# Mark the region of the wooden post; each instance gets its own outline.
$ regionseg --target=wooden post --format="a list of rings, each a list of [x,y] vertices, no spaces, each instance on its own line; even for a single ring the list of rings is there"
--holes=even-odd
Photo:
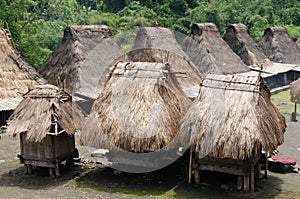
[[[242,182],[243,176],[238,176],[237,179],[237,190],[241,190],[242,188]]]
[[[244,176],[244,180],[243,178],[244,184],[244,191],[249,191],[249,176]]]
[[[254,174],[255,176],[254,168],[254,164],[256,163],[252,162],[251,165],[251,181],[250,179],[251,187],[251,192],[252,192],[256,191],[254,189],[254,182],[255,184],[254,180],[255,182]]]
[[[53,168],[49,167],[49,173],[50,177],[54,177],[54,175]]]
[[[59,165],[59,163],[56,163],[55,166],[55,174],[58,178],[60,176]]]
[[[264,164],[265,162],[265,171],[264,178],[267,178],[268,170],[268,159],[267,155],[268,157],[268,152],[266,152],[265,159]]]
[[[295,102],[294,107],[294,112],[295,116],[294,117],[294,121],[297,121],[297,104]]]
[[[188,181],[190,185],[192,182],[192,164],[193,152],[193,148],[191,145],[190,149],[190,153],[189,166],[189,180]]]
[[[195,184],[199,185],[200,183],[200,172],[198,168],[197,169],[196,167],[194,176],[195,180]]]

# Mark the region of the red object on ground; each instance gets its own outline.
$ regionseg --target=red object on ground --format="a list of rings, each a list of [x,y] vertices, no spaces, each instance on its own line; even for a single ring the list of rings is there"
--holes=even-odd
[[[296,161],[292,159],[284,158],[276,157],[272,157],[273,162],[288,163],[292,165],[295,165],[296,163]]]

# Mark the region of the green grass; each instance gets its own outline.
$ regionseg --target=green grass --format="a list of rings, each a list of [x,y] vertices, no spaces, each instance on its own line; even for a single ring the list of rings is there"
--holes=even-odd
[[[271,96],[271,101],[272,101],[274,105],[276,105],[278,109],[279,109],[281,113],[288,114],[292,114],[290,113],[294,112],[294,103],[290,102],[290,89],[284,91],[282,91],[278,93]],[[300,113],[300,104],[298,104],[297,107],[297,113]]]
[[[92,187],[81,184],[77,184],[73,186],[74,189],[78,189],[78,188],[84,191],[89,192],[99,191],[102,192],[108,192],[122,194],[126,194],[126,195],[134,197],[134,196],[143,197],[150,197],[159,198],[172,197],[176,196],[176,192],[172,189],[162,193],[160,191],[148,190],[139,190],[131,189],[127,187],[123,187],[116,185],[105,185]]]

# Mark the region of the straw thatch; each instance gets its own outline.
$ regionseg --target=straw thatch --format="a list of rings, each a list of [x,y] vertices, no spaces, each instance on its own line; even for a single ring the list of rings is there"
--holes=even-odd
[[[116,59],[122,55],[122,52],[118,45],[113,40],[111,31],[107,26],[89,25],[82,26],[70,26],[65,29],[63,38],[60,44],[41,67],[39,71],[50,83],[56,85],[70,93],[78,93],[93,98],[97,98],[98,89],[97,89],[99,81],[108,67],[113,65]]]
[[[283,143],[283,136],[286,126],[285,119],[274,105],[270,102],[270,92],[262,79],[254,76],[234,75],[213,75],[211,74],[206,77],[201,85],[199,95],[190,108],[180,124],[180,133],[190,133],[191,137],[191,144],[195,146],[195,151],[199,153],[203,158],[205,154],[212,157],[224,159],[226,158],[243,160],[244,159],[257,157],[260,152],[261,147],[268,152],[273,151],[279,145]]]
[[[250,65],[259,65],[263,64],[266,60],[267,58],[259,48],[258,46],[251,37],[248,33],[248,29],[246,25],[240,23],[238,24],[234,24],[230,25],[226,28],[226,32],[224,36],[224,39],[234,52],[243,60],[245,64]]]
[[[71,96],[61,89],[57,87],[52,85],[47,84],[38,86],[30,91],[24,95],[24,98],[17,107],[14,112],[9,119],[7,131],[8,134],[14,136],[21,133],[26,133],[26,137],[27,141],[32,142],[39,142],[43,140],[48,134],[54,135],[58,135],[61,133],[66,133],[69,135],[73,135],[76,131],[82,125],[83,121],[83,116],[80,110],[76,104],[72,102]]]
[[[290,94],[291,100],[290,98],[291,102],[292,102],[300,104],[300,78],[298,79],[291,84]]]
[[[180,121],[191,102],[185,95],[172,72],[172,67],[167,64],[158,63],[136,62],[120,62],[115,65],[104,85],[99,96],[93,106],[92,111],[87,120],[83,128],[84,130],[81,135],[81,144],[96,148],[107,148],[113,150],[124,150],[134,152],[151,152],[159,150],[172,144],[173,139],[177,136],[179,120]]]
[[[0,98],[21,98],[23,94],[27,92],[28,90],[36,85],[45,83],[46,81],[36,72],[34,68],[24,61],[22,57],[18,54],[16,50],[13,46],[11,38],[8,37],[4,29],[0,28]]]
[[[193,62],[198,68],[198,69],[204,73],[225,74],[231,74],[243,72],[246,72],[250,70],[243,62],[238,55],[236,55],[228,45],[222,38],[215,24],[211,23],[205,23],[201,24],[195,24],[192,26],[190,34],[184,39],[183,48]]]
[[[193,98],[197,96],[199,88],[199,84],[202,78],[202,74],[192,62],[186,54],[181,48],[177,41],[174,34],[170,29],[159,27],[149,27],[145,28],[140,28],[135,39],[134,45],[131,51],[127,54],[130,60],[136,62],[149,62],[168,63],[172,65],[172,71],[183,74],[179,77],[178,75],[178,80],[181,86],[188,97]]]
[[[260,47],[264,53],[271,61],[281,63],[295,64],[299,65],[300,63],[300,49],[290,37],[288,34],[287,30],[283,27],[274,27],[270,28],[267,28],[264,33],[263,37],[260,39],[258,43]]]
[[[300,37],[299,37],[296,42],[296,43],[300,49]]]

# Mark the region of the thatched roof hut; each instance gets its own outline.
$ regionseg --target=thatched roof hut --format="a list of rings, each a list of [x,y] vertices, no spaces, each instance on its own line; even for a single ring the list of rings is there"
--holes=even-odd
[[[300,78],[298,79],[294,82],[291,85],[290,94],[291,100],[290,98],[291,102],[292,102],[300,104]]]
[[[77,105],[73,103],[70,95],[61,89],[52,85],[47,84],[38,86],[24,95],[24,98],[16,108],[14,112],[10,117],[7,132],[10,135],[15,136],[22,133],[26,133],[26,140],[29,142],[40,142],[48,135],[58,135],[62,133],[65,133],[72,136],[83,123],[83,117],[81,112]]]
[[[207,155],[210,157],[222,159],[234,159],[241,160],[255,158],[261,151],[261,147],[268,152],[275,150],[277,146],[283,143],[283,136],[286,127],[285,118],[280,113],[278,109],[271,103],[269,90],[262,79],[256,76],[230,75],[215,75],[211,74],[206,76],[201,85],[199,95],[192,105],[183,119],[180,126],[181,133],[190,133],[191,144],[195,147],[195,151],[203,157]]]
[[[299,65],[300,63],[300,49],[294,41],[292,40],[288,34],[287,30],[283,27],[272,27],[266,29],[263,36],[259,41],[258,43],[260,47],[264,53],[271,61],[281,63],[295,64]]]
[[[113,40],[111,31],[107,26],[93,25],[84,25],[82,26],[70,26],[65,29],[63,38],[60,44],[41,67],[39,71],[50,83],[56,85],[70,93],[79,93],[82,95],[96,99],[98,91],[97,89],[99,81],[108,67],[113,65],[115,60],[122,55],[122,52],[118,45]]]
[[[172,67],[168,64],[141,62],[119,62],[112,69],[99,96],[93,106],[92,111],[83,127],[84,131],[81,135],[81,144],[96,148],[107,148],[113,150],[123,150],[133,152],[153,152],[172,145],[172,141],[178,132],[178,125],[185,112],[191,103],[190,99],[186,97],[172,71]]]
[[[203,23],[201,24],[194,24],[191,29],[190,33],[184,40],[183,44],[183,48],[193,62],[198,68],[198,69],[204,73],[227,74],[231,74],[243,72],[246,72],[250,70],[243,62],[238,55],[236,55],[228,45],[222,38],[215,24],[211,23]]]
[[[169,63],[172,67],[173,72],[182,73],[181,77],[177,76],[179,83],[188,97],[193,98],[197,96],[199,88],[199,84],[202,78],[202,74],[192,62],[186,54],[181,48],[176,39],[174,33],[170,29],[159,27],[149,27],[145,28],[140,28],[136,36],[134,44],[131,51],[127,54],[130,61],[137,62],[148,62]]]
[[[233,24],[229,25],[226,29],[226,32],[223,38],[235,53],[240,56],[240,57],[244,62],[245,64],[250,65],[259,65],[264,63],[266,58],[267,58],[259,48],[258,46],[251,37],[248,33],[248,29],[246,25],[240,23],[238,24]]]
[[[18,54],[16,50],[13,46],[11,38],[8,37],[4,29],[0,28],[0,98],[4,99],[5,98],[21,98],[23,94],[27,92],[31,88],[39,84],[47,83],[37,72],[36,72],[34,68],[24,61],[22,57]]]

